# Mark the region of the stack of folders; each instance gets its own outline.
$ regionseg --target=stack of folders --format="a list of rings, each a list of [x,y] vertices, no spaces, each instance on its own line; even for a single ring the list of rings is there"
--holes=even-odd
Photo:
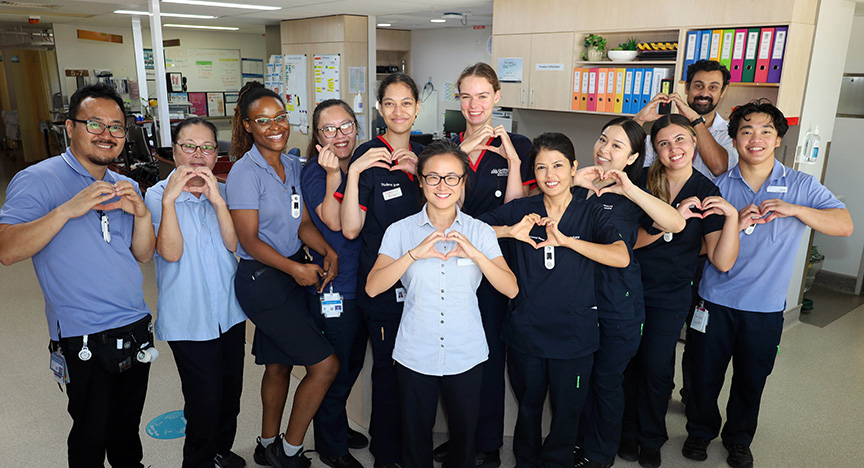
[[[687,80],[686,72],[687,66],[699,60],[715,60],[726,66],[731,74],[731,82],[760,83],[780,83],[788,27],[784,26],[775,27],[704,30],[694,30],[688,32],[683,74],[682,79]]]
[[[673,77],[672,67],[642,68],[585,68],[575,67],[574,72],[574,85],[571,104],[571,110],[614,113],[635,114],[645,106],[655,94],[661,91],[662,80]]]

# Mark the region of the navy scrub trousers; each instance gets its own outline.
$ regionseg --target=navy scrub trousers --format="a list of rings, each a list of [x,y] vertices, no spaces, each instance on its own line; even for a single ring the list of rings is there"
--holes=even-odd
[[[184,414],[187,421],[183,455],[183,468],[213,467],[215,454],[223,455],[231,451],[236,434],[242,389],[245,347],[245,319],[224,332],[217,338],[205,341],[169,341],[180,378],[184,400]]]
[[[368,336],[354,299],[343,299],[343,311],[340,317],[325,318],[321,313],[321,305],[319,296],[310,294],[308,300],[309,312],[333,348],[340,364],[339,372],[324,397],[314,418],[314,431],[315,449],[319,454],[333,458],[343,456],[349,452],[347,436],[348,426],[346,403],[352,388],[362,368],[365,357],[366,343]]]
[[[724,443],[750,446],[756,430],[762,394],[768,376],[772,372],[778,351],[783,325],[783,312],[763,313],[738,310],[705,301],[704,306],[710,315],[705,334],[688,327],[687,333],[688,349],[691,368],[691,386],[686,407],[687,424],[686,428],[689,435],[711,441],[720,434]],[[720,433],[721,417],[718,406],[718,400],[730,359],[733,365],[733,374],[726,411],[728,420]]]

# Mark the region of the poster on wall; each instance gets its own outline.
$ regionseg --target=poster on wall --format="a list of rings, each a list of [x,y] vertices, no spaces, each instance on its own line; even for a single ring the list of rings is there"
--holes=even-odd
[[[523,58],[519,57],[513,58],[499,58],[497,65],[497,74],[499,78],[499,81],[506,82],[521,82],[523,74]]]
[[[207,117],[220,117],[225,116],[225,103],[224,94],[221,92],[206,93],[207,99]]]
[[[155,80],[155,64],[154,57],[152,49],[144,49],[143,51],[145,70],[145,74],[146,80]]]
[[[202,92],[189,92],[188,95],[188,99],[191,105],[190,112],[195,115],[203,117],[207,117],[207,102],[206,93]]]
[[[289,117],[290,124],[304,128],[308,126],[308,106],[307,83],[307,56],[304,54],[296,55],[283,55],[284,87],[284,98]]]
[[[314,55],[313,60],[315,87],[315,104],[316,106],[321,102],[328,99],[340,99],[340,55],[335,54],[329,55]]]

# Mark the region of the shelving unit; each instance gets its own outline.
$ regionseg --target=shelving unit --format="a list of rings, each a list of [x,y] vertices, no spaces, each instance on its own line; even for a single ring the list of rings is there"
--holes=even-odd
[[[411,32],[407,30],[381,29],[376,29],[376,66],[396,66],[401,72],[403,60],[405,65],[405,73],[410,74],[411,50]],[[376,73],[376,79],[380,80],[389,73]]]

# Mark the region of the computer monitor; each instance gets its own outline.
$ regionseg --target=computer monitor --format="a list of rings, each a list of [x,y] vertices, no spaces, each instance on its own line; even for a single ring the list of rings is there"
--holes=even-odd
[[[445,110],[443,129],[444,133],[448,137],[465,131],[466,127],[466,122],[461,110]]]

